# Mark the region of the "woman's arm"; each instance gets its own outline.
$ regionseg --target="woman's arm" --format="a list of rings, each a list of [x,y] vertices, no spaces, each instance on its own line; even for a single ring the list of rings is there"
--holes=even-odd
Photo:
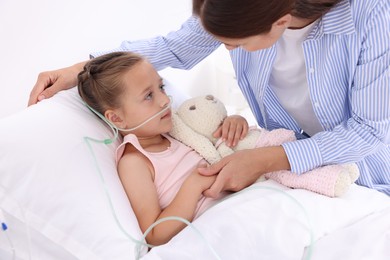
[[[167,67],[189,70],[209,55],[219,47],[221,43],[203,29],[201,25],[198,17],[192,16],[183,24],[179,30],[171,32],[165,36],[158,36],[146,40],[130,41],[123,41],[119,47],[111,50],[92,53],[91,56],[96,57],[108,53],[118,51],[134,51],[148,58],[149,62],[151,62],[156,70],[161,70]]]
[[[205,196],[216,198],[220,192],[228,190],[229,191],[239,191],[254,183],[262,175],[266,173],[281,170],[290,170],[290,165],[285,152],[282,146],[272,146],[270,147],[265,147],[238,151],[230,155],[223,158],[218,162],[206,168],[200,168],[198,169],[201,174],[207,176],[218,174],[217,178],[211,187],[204,192]]]
[[[31,92],[29,97],[28,106],[35,104],[43,99],[52,97],[56,93],[62,90],[68,89],[73,87],[77,85],[77,78],[78,74],[82,71],[84,66],[88,61],[84,61],[73,65],[72,66],[56,70],[43,72],[38,75],[38,79]]]
[[[389,93],[390,83],[390,19],[389,15],[390,9],[389,1],[368,2],[362,1],[357,5],[366,10],[352,10],[356,15],[355,19],[362,22],[355,22],[357,32],[353,34],[357,42],[348,41],[355,48],[350,48],[353,54],[339,59],[346,60],[356,57],[356,61],[352,64],[346,63],[349,67],[340,68],[340,73],[347,74],[351,78],[346,78],[344,83],[334,82],[336,89],[338,84],[351,84],[345,100],[335,102],[337,108],[342,101],[344,106],[349,108],[345,115],[349,117],[347,121],[340,121],[334,128],[323,131],[308,139],[283,144],[291,165],[292,172],[302,173],[319,166],[351,162],[358,162],[389,147],[390,141],[389,131],[390,127],[390,97]],[[332,124],[333,116],[330,108],[325,105],[323,115]],[[336,76],[325,72],[323,77],[317,81],[328,82],[325,78],[335,78]],[[342,98],[338,96],[329,96],[330,99]],[[326,65],[337,67],[337,63]],[[343,38],[352,38],[350,34]],[[350,52],[340,51],[344,54]],[[372,160],[371,165],[376,164]],[[330,71],[335,74],[335,70]],[[352,70],[353,74],[349,74]]]
[[[108,53],[119,51],[134,51],[146,57],[158,71],[167,67],[183,69],[190,69],[209,55],[220,46],[220,42],[216,40],[213,36],[205,32],[196,17],[191,17],[185,22],[179,30],[172,32],[165,36],[157,36],[146,40],[130,41],[124,41],[118,48],[107,51],[93,53],[89,56],[96,57]],[[72,66],[58,70],[43,72],[40,74],[34,87],[30,94],[29,105],[35,104],[44,98],[49,98],[61,90],[68,89],[77,85],[77,76],[86,62],[82,62]]]
[[[153,181],[153,168],[149,161],[141,153],[131,153],[123,156],[118,165],[118,169],[119,175],[142,231],[145,232],[153,223],[162,218],[170,216],[175,216],[183,218],[189,221],[192,221],[200,197],[203,191],[209,187],[215,179],[215,177],[206,177],[202,176],[195,171],[187,178],[171,203],[165,209],[161,209],[158,199],[157,190]],[[178,221],[165,221],[154,227],[147,235],[146,238],[147,242],[153,245],[160,245],[165,243],[187,226],[186,224]]]

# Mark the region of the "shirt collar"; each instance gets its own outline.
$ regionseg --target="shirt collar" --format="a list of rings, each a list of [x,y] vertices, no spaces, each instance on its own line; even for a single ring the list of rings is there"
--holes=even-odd
[[[334,34],[338,35],[345,34],[352,34],[356,32],[354,23],[351,11],[351,8],[349,0],[343,0],[321,18],[320,19],[316,26],[309,35],[307,39],[316,39],[320,38],[325,34]]]

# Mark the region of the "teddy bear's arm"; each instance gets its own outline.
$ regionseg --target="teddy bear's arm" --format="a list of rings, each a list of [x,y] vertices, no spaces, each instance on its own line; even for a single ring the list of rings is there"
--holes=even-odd
[[[345,165],[329,165],[320,167],[299,175],[294,174],[289,171],[283,171],[268,173],[264,175],[266,179],[271,179],[280,183],[288,187],[305,189],[324,195],[331,197],[338,197],[342,195],[347,191],[351,184],[355,182],[359,175],[359,170],[356,164],[349,164]]]
[[[173,126],[171,132],[170,130],[170,135],[177,140],[192,148],[208,161],[211,164],[216,162],[220,160],[221,158],[218,152],[213,144],[209,139],[204,136],[197,133],[184,123],[181,119],[176,113],[172,113],[172,118]]]

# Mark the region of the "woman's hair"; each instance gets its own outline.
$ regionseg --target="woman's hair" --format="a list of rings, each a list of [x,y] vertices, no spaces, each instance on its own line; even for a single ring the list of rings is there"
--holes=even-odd
[[[137,54],[129,52],[114,52],[112,53],[103,55],[90,60],[84,67],[83,71],[78,74],[78,92],[82,99],[91,107],[98,112],[102,114],[108,109],[117,108],[121,106],[121,97],[125,90],[122,76],[137,64],[144,60],[144,58]]]
[[[326,13],[334,6],[342,0],[193,0],[193,14],[199,16],[205,29],[212,34],[218,36],[235,39],[244,38],[269,32],[276,21],[286,14],[290,14],[298,18],[311,19],[316,19]]]
[[[316,19],[322,16],[326,13],[337,4],[343,0],[296,0],[295,3],[294,7],[291,13],[291,15],[292,15],[299,18],[312,19]]]

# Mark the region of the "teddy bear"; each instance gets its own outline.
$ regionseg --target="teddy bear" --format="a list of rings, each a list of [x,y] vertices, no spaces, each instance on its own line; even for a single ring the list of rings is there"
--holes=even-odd
[[[215,130],[219,127],[227,115],[227,110],[223,103],[212,95],[204,95],[185,100],[172,114],[173,127],[169,134],[174,138],[190,147],[200,154],[208,163],[212,164],[217,162],[222,158],[239,150],[261,147],[280,145],[285,142],[290,142],[296,140],[294,131],[285,129],[277,129],[269,131],[265,129],[257,127],[251,127],[244,139],[240,140],[238,144],[233,148],[229,147],[223,142],[212,136]],[[334,165],[328,165],[320,167],[299,175],[293,174],[287,170],[268,173],[264,174],[260,179],[271,179],[285,186],[292,188],[306,189],[330,197],[339,197],[346,193],[351,184],[355,182],[359,176],[359,170],[355,163],[350,164]]]

